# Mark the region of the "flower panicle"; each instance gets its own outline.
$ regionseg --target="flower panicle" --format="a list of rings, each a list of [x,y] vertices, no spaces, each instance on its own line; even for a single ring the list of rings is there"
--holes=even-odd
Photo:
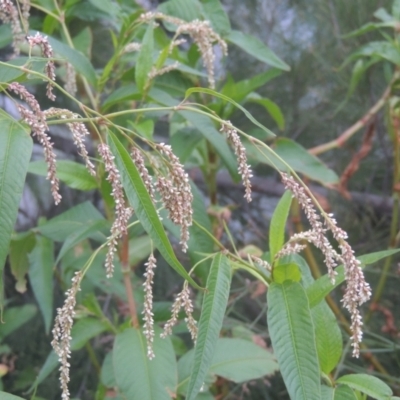
[[[14,50],[14,56],[18,56],[20,53],[20,46],[25,40],[24,34],[20,22],[18,10],[11,0],[0,0],[0,20],[4,23],[9,23],[11,27],[13,41],[12,45]],[[23,12],[27,8],[23,8]]]
[[[114,254],[117,249],[118,240],[123,234],[127,234],[127,228],[129,219],[133,212],[132,208],[125,206],[125,199],[120,174],[114,162],[114,158],[108,145],[104,143],[100,143],[98,146],[98,151],[104,162],[106,172],[108,174],[107,179],[110,183],[112,188],[111,194],[115,202],[115,219],[111,229],[111,236],[109,237],[108,248],[105,265],[106,269],[106,274],[108,278],[112,277],[114,269]]]
[[[228,49],[226,42],[211,28],[209,21],[202,21],[198,19],[188,22],[178,18],[169,16],[159,12],[148,12],[141,15],[140,20],[148,23],[157,19],[162,20],[177,26],[173,41],[171,42],[170,51],[176,46],[176,38],[181,35],[189,35],[197,46],[201,54],[203,61],[203,63],[207,71],[209,88],[214,89],[215,87],[215,70],[214,66],[215,62],[215,56],[213,48],[213,43],[218,43],[221,48],[224,55],[227,55]]]
[[[144,273],[145,281],[143,284],[145,296],[144,297],[144,308],[142,312],[143,316],[144,323],[143,330],[144,335],[147,341],[147,355],[150,360],[154,358],[155,356],[153,349],[153,345],[155,333],[154,334],[153,301],[153,287],[154,271],[156,267],[156,260],[153,254],[150,255],[146,264],[146,272]]]
[[[39,104],[34,96],[30,93],[27,90],[24,86],[16,82],[14,82],[8,85],[8,89],[16,94],[27,103],[31,110],[21,105],[17,105],[22,118],[30,127],[33,133],[33,135],[37,137],[44,150],[44,157],[47,164],[47,178],[50,182],[51,186],[51,192],[56,206],[61,200],[61,196],[59,193],[59,180],[56,174],[56,155],[53,149],[53,144],[50,138],[47,134],[48,126],[46,120],[46,114],[41,109]]]
[[[193,221],[193,210],[192,206],[193,200],[193,196],[188,176],[178,158],[172,151],[171,146],[161,143],[156,146],[168,161],[169,177],[158,176],[157,179],[156,187],[161,196],[163,204],[168,211],[170,220],[181,228],[180,243],[184,252],[188,249],[189,229]]]
[[[347,233],[338,226],[332,214],[323,214],[324,222],[322,222],[320,217],[315,208],[312,200],[307,194],[304,188],[293,178],[282,172],[282,180],[286,188],[290,190],[299,203],[311,225],[311,231],[304,232],[293,237],[290,242],[301,240],[306,240],[312,243],[323,252],[331,281],[334,283],[336,272],[334,269],[339,262],[343,263],[345,272],[346,287],[342,302],[345,308],[349,311],[351,318],[351,327],[352,335],[351,339],[354,357],[359,357],[360,345],[363,336],[362,329],[362,319],[359,307],[371,298],[371,290],[369,285],[366,281],[360,265],[360,261],[356,259],[354,252],[347,240]],[[326,236],[327,231],[331,231],[335,240],[339,243],[340,254],[333,249]]]
[[[88,152],[86,148],[85,142],[85,136],[91,135],[84,124],[80,122],[71,122],[66,124],[70,130],[72,134],[74,143],[78,150],[79,155],[82,157],[85,162],[86,167],[92,176],[96,176],[96,173],[94,165],[89,158]],[[81,117],[79,115],[70,111],[66,109],[52,108],[44,111],[45,116],[48,118],[56,116],[62,119],[78,119]]]
[[[71,331],[73,324],[73,319],[75,314],[76,296],[80,289],[80,285],[83,275],[81,271],[77,271],[72,279],[72,284],[65,294],[66,298],[63,306],[57,309],[57,314],[52,332],[53,338],[51,344],[59,359],[60,365],[60,380],[63,400],[70,400],[70,395],[68,385],[70,378],[69,373],[70,365],[68,360],[71,355]]]
[[[47,89],[46,94],[49,99],[53,101],[57,98],[56,97],[53,92],[53,83],[56,77],[55,72],[55,65],[53,59],[52,61],[53,55],[53,50],[48,40],[47,36],[44,36],[37,32],[34,36],[28,36],[27,39],[31,47],[34,47],[36,45],[40,46],[43,56],[48,59],[45,67],[45,71],[49,81],[47,85]]]
[[[164,329],[160,336],[164,338],[172,334],[172,328],[176,325],[178,321],[179,311],[183,308],[186,314],[185,321],[187,325],[193,341],[195,342],[197,338],[197,323],[192,314],[193,310],[193,306],[192,302],[190,298],[190,291],[187,282],[185,282],[183,289],[176,297],[174,302],[172,306],[172,310],[171,317],[164,326]]]
[[[251,179],[253,176],[252,171],[250,165],[248,165],[247,160],[246,150],[240,139],[240,137],[237,132],[237,131],[229,121],[225,121],[222,125],[220,132],[226,133],[228,141],[231,143],[238,160],[238,171],[242,178],[243,184],[245,188],[245,194],[244,196],[247,202],[251,202],[252,198]]]

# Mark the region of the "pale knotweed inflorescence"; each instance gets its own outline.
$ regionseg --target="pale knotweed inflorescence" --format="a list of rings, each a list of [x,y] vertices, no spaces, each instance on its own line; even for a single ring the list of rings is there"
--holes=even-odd
[[[156,260],[153,254],[151,254],[148,259],[148,262],[144,265],[146,265],[146,272],[144,273],[145,281],[143,284],[144,288],[145,295],[144,300],[144,308],[142,313],[144,322],[143,331],[145,337],[147,341],[147,355],[149,359],[153,359],[155,357],[153,349],[154,335],[154,331],[153,306],[153,286],[154,270],[156,267]]]
[[[169,177],[158,176],[156,187],[161,196],[164,206],[168,211],[170,220],[181,228],[180,243],[184,252],[188,249],[189,228],[192,224],[193,209],[192,207],[193,197],[188,176],[178,158],[172,151],[171,146],[161,143],[156,146],[168,160],[167,164],[169,171]]]
[[[66,293],[66,299],[62,308],[58,308],[54,327],[52,331],[53,337],[51,344],[59,359],[60,365],[60,379],[62,391],[62,400],[69,400],[70,396],[68,388],[68,383],[70,379],[69,374],[69,369],[70,367],[69,360],[71,352],[70,344],[71,340],[71,331],[73,324],[73,318],[75,314],[76,297],[77,293],[80,289],[80,283],[83,276],[81,271],[77,271],[72,279],[72,284],[70,289]]]
[[[30,12],[31,4],[30,0],[18,0],[21,6],[21,12],[23,21],[27,28],[29,27],[28,22],[28,20],[30,16]]]
[[[123,189],[120,174],[114,162],[114,158],[108,145],[104,143],[98,144],[98,151],[104,162],[106,172],[108,174],[107,179],[110,183],[112,188],[112,196],[115,202],[115,220],[111,228],[111,235],[109,239],[105,265],[106,269],[106,274],[108,278],[112,277],[114,269],[114,254],[117,249],[118,240],[122,234],[127,234],[127,228],[129,219],[134,211],[129,207],[125,207],[125,202]]]
[[[65,82],[64,87],[67,92],[72,95],[75,96],[75,95],[77,91],[76,74],[75,69],[71,63],[66,63],[66,67]]]
[[[158,76],[160,76],[176,69],[179,67],[179,62],[174,62],[173,64],[166,66],[163,67],[159,69],[153,66],[149,73],[148,74],[148,78],[151,80]]]
[[[13,39],[13,47],[15,56],[19,55],[20,52],[19,45],[25,41],[25,37],[22,29],[19,17],[18,10],[11,0],[0,0],[0,20],[5,23],[10,23]]]
[[[123,50],[123,53],[127,53],[139,51],[141,47],[141,43],[135,42],[133,42],[126,45]]]
[[[133,147],[131,151],[131,156],[137,168],[145,186],[151,199],[154,205],[156,203],[155,196],[155,190],[154,192],[153,182],[148,170],[145,165],[145,162],[141,152],[138,148],[134,147]]]
[[[346,283],[345,293],[342,300],[345,307],[349,312],[351,316],[351,322],[353,357],[359,357],[360,345],[362,338],[362,318],[358,307],[368,300],[371,296],[371,290],[369,284],[366,282],[359,262],[354,255],[354,251],[346,240],[347,238],[347,233],[337,226],[336,221],[331,214],[323,214],[324,220],[324,224],[321,222],[320,217],[314,207],[312,200],[306,193],[303,187],[291,177],[286,174],[282,173],[282,180],[286,188],[290,190],[306,214],[312,228],[312,230],[298,235],[297,239],[304,239],[309,241],[321,249],[324,255],[330,277],[333,283],[335,278],[335,271],[333,269],[337,264],[337,262],[342,262],[344,266]],[[341,254],[338,254],[332,247],[326,237],[326,233],[329,229],[332,233],[334,238],[338,242]]]
[[[28,92],[26,88],[18,83],[14,82],[9,84],[8,89],[19,95],[21,99],[25,101],[30,106],[31,110],[21,105],[17,105],[23,120],[30,126],[34,136],[37,137],[44,150],[44,157],[48,167],[47,179],[50,181],[52,195],[56,205],[61,201],[61,196],[59,193],[59,180],[56,174],[56,156],[53,149],[53,144],[46,132],[48,128],[45,115],[40,108],[39,104],[33,95]]]
[[[79,154],[83,159],[89,172],[92,176],[96,176],[95,168],[93,164],[90,160],[84,141],[85,141],[85,136],[89,135],[89,132],[84,124],[80,122],[70,122],[66,124],[70,130],[72,134],[74,143],[76,145]],[[57,116],[62,119],[79,119],[80,116],[66,109],[50,108],[50,109],[43,111],[47,118]]]
[[[141,21],[148,22],[156,19],[160,19],[177,26],[173,41],[171,42],[170,51],[176,46],[176,39],[179,35],[188,34],[196,44],[202,56],[204,65],[207,71],[209,87],[213,89],[215,88],[215,77],[214,70],[215,56],[213,48],[213,43],[218,43],[220,46],[224,55],[227,55],[227,43],[211,28],[209,21],[194,20],[189,22],[157,12],[155,13],[149,12],[141,15]]]
[[[55,72],[55,65],[53,59],[52,61],[53,55],[53,50],[51,46],[48,41],[47,37],[40,34],[38,33],[34,36],[28,36],[27,39],[31,47],[37,45],[41,47],[42,52],[43,56],[47,58],[48,60],[45,68],[46,74],[49,80],[47,84],[47,89],[46,94],[49,99],[54,101],[56,97],[53,92],[53,83],[56,77]]]
[[[228,140],[232,145],[236,154],[238,162],[238,171],[242,178],[243,184],[245,188],[245,199],[250,203],[252,199],[251,194],[252,193],[251,186],[251,178],[253,177],[250,165],[247,164],[247,159],[246,150],[241,141],[237,131],[229,121],[225,121],[222,125],[220,131],[226,133]]]
[[[160,336],[164,338],[172,334],[172,329],[176,324],[178,320],[179,312],[182,307],[186,314],[185,322],[191,335],[193,341],[195,342],[197,338],[197,323],[192,314],[193,310],[193,306],[192,302],[190,298],[190,291],[187,283],[185,281],[183,289],[176,297],[174,302],[172,306],[172,313],[171,317],[164,326],[164,329]]]

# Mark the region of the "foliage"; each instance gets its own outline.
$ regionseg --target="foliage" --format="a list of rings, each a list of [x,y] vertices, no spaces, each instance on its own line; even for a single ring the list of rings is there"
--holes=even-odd
[[[19,293],[32,293],[37,304],[13,305],[8,297],[1,302],[5,324],[0,326],[0,337],[3,341],[40,312],[46,334],[52,332],[52,348],[34,381],[29,366],[25,366],[31,381],[18,384],[6,379],[12,365],[0,364],[3,384],[0,399],[17,399],[29,389],[30,398],[51,398],[41,389],[58,364],[62,399],[70,399],[70,390],[80,398],[111,399],[200,399],[224,397],[233,383],[240,384],[258,379],[271,379],[278,369],[291,400],[358,398],[395,399],[392,388],[378,377],[368,377],[362,373],[337,376],[349,346],[343,346],[342,330],[334,313],[346,321],[329,294],[345,280],[342,304],[350,313],[347,329],[354,358],[363,352],[361,306],[372,295],[361,268],[397,253],[396,249],[355,257],[346,235],[304,181],[312,180],[328,187],[339,184],[339,176],[316,156],[322,151],[309,152],[293,140],[277,136],[247,110],[248,104],[259,104],[281,130],[286,123],[279,105],[258,93],[263,86],[291,68],[257,38],[231,28],[229,18],[218,0],[167,0],[153,12],[146,12],[140,5],[127,0],[53,1],[0,1],[2,45],[14,53],[12,60],[0,62],[0,90],[14,103],[20,114],[18,119],[1,110],[0,117],[0,271],[8,264]],[[244,247],[229,227],[230,208],[221,206],[217,178],[220,171],[227,170],[233,182],[243,182],[246,203],[251,203],[253,170],[264,165],[274,168],[286,189],[271,218],[268,248]],[[98,208],[88,201],[78,203],[24,232],[13,232],[27,174],[47,177],[49,192],[57,206],[70,188],[98,198]],[[260,337],[247,328],[243,337],[237,333],[242,324],[229,313],[230,302],[234,301],[237,277],[250,277],[267,295],[267,326]],[[232,45],[269,67],[265,72],[237,82],[230,76],[223,78],[215,68],[227,51]],[[364,71],[378,61],[399,62],[397,43],[383,33],[384,41],[368,43],[346,61],[369,58],[356,64],[350,86],[352,92]],[[65,124],[82,162],[55,159],[52,128]],[[363,26],[352,35],[388,28],[396,30],[400,21],[399,4],[395,0],[391,15],[381,8],[375,15],[383,22]],[[299,255],[307,246],[312,243],[322,254],[328,272],[314,281],[311,262]],[[97,65],[93,56],[99,51],[91,25],[107,26],[110,47]],[[311,228],[287,236],[287,219],[301,207]],[[157,298],[158,274],[170,274],[168,266],[173,270],[175,300],[169,303],[166,286]],[[390,105],[392,133],[397,150],[398,100],[387,95],[382,102]],[[89,360],[88,374],[74,364],[74,356],[84,349]],[[229,121],[241,114],[256,128],[246,132]],[[207,188],[200,190],[183,166],[200,173]],[[80,374],[86,374],[93,388],[84,393],[76,386]],[[43,160],[30,161],[33,147],[43,147]],[[12,351],[5,343],[0,352],[7,356]],[[395,71],[388,94],[399,79]],[[190,348],[186,330],[190,333],[195,348]],[[265,337],[270,337],[272,349],[266,347]],[[398,164],[394,182],[400,179]],[[326,149],[337,147],[328,143]]]

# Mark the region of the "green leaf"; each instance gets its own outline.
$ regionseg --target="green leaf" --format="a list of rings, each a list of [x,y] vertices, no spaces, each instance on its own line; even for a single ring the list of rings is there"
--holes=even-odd
[[[118,3],[118,2],[113,1],[109,0],[89,0],[94,6],[108,15],[114,19],[118,14],[120,11],[120,7]]]
[[[115,135],[110,132],[108,136],[111,148],[114,155],[117,166],[121,174],[123,185],[128,199],[143,227],[152,239],[155,245],[169,265],[177,271],[183,278],[187,280],[195,287],[200,288],[188,274],[177,258],[174,252],[170,242],[165,232],[154,205],[138,171],[129,154],[125,148],[120,142]]]
[[[264,107],[268,112],[275,122],[280,130],[283,130],[285,126],[285,121],[284,116],[280,108],[276,103],[271,100],[267,98],[258,98],[258,96],[250,95],[246,100],[249,102],[255,103],[260,105]]]
[[[328,375],[331,373],[338,363],[341,357],[343,347],[341,330],[334,314],[326,302],[322,302],[310,310],[312,315],[315,332],[316,343],[319,362],[321,371]]]
[[[274,357],[270,352],[251,342],[243,339],[222,338],[218,340],[216,349],[210,369],[210,372],[236,383],[241,383],[252,380],[258,379],[264,376],[270,375],[277,371],[279,367]]]
[[[298,282],[286,282],[282,284],[272,283],[268,290],[267,299],[269,308],[267,314],[269,331],[273,349],[278,361],[283,379],[291,398],[298,400],[321,400],[321,391],[319,365],[316,348],[313,324],[307,297],[304,288]]]
[[[228,15],[226,13],[219,0],[201,0],[203,10],[203,14],[206,20],[210,21],[211,25],[216,32],[222,36],[225,36],[229,34],[231,30],[231,27]]]
[[[94,220],[96,221],[91,221],[84,225],[78,228],[72,233],[67,237],[62,247],[59,252],[56,262],[56,264],[64,257],[67,252],[82,241],[92,237],[96,237],[100,236],[104,239],[102,241],[107,240],[107,236],[103,233],[105,229],[109,228],[109,222],[105,220]]]
[[[278,364],[271,353],[250,341],[242,339],[232,338],[220,338],[217,342],[212,362],[208,372],[210,374],[217,375],[239,384],[248,381],[257,379],[275,373],[278,369]],[[190,376],[190,371],[194,358],[194,350],[191,350],[178,361],[178,371],[179,377],[178,394],[186,394],[187,386]],[[206,377],[205,381],[209,380]]]
[[[23,190],[29,161],[31,156],[33,143],[27,128],[16,121],[4,111],[0,109],[0,213],[0,308],[2,311],[3,305],[3,272],[6,259],[8,253],[11,236],[18,213],[18,209]]]
[[[153,63],[153,55],[154,41],[153,32],[154,28],[152,22],[148,26],[142,41],[141,47],[138,56],[136,64],[135,73],[135,83],[142,94],[144,90],[149,79],[148,75],[151,70]]]
[[[75,351],[83,348],[88,341],[106,331],[109,327],[108,323],[95,318],[89,317],[80,319],[73,325],[71,332],[72,341],[71,342],[71,350]]]
[[[274,282],[278,283],[282,283],[286,281],[300,282],[301,278],[301,273],[299,268],[296,264],[292,263],[288,263],[290,264],[280,264],[274,267],[273,270],[273,278]]]
[[[239,103],[246,98],[249,94],[258,89],[264,85],[271,80],[278,76],[283,72],[276,68],[272,68],[262,73],[257,75],[256,75],[251,78],[240,81],[235,83],[232,79],[227,81],[227,82],[222,89],[221,92],[224,95]]]
[[[400,18],[400,1],[398,0],[394,0],[392,6],[392,13],[395,19],[396,18],[399,22]]]
[[[13,274],[17,281],[16,286],[16,290],[23,294],[26,290],[26,281],[25,277],[28,272],[29,266],[29,262],[28,255],[32,250],[35,245],[35,236],[33,232],[28,232],[19,235],[11,240],[10,244],[9,259],[12,274]]]
[[[371,42],[367,44],[353,54],[354,57],[365,56],[371,57],[376,56],[389,61],[396,65],[400,65],[400,52],[398,48],[394,45],[386,41],[374,41],[376,42]]]
[[[176,133],[170,138],[170,144],[174,152],[179,158],[182,164],[186,162],[191,155],[193,151],[196,147],[203,137],[198,130],[190,129],[184,129],[180,130]]]
[[[141,94],[137,86],[133,83],[122,86],[111,93],[105,100],[103,104],[104,109],[111,107],[113,105],[129,100],[138,100],[141,98]]]
[[[54,38],[49,36],[48,40],[54,51],[57,54],[63,58],[73,66],[77,72],[86,78],[91,85],[96,86],[97,80],[96,73],[92,65],[88,59],[80,52],[74,49]],[[30,35],[31,34],[35,35],[36,31],[30,31]]]
[[[130,400],[170,400],[175,390],[177,382],[177,370],[175,354],[171,342],[169,338],[163,339],[160,338],[160,329],[156,327],[153,348],[156,357],[152,360],[148,360],[146,340],[143,334],[137,329],[130,328],[117,335],[114,343],[113,356],[114,373],[118,387],[125,396]]]
[[[270,256],[273,263],[274,261],[275,255],[280,251],[284,244],[285,240],[285,232],[286,224],[290,209],[292,201],[292,194],[290,191],[286,191],[280,200],[276,207],[274,212],[270,223],[269,234],[269,246]]]
[[[53,278],[54,256],[54,242],[46,237],[38,236],[36,240],[36,245],[29,257],[30,266],[29,267],[29,281],[43,317],[45,325],[45,330],[48,335],[52,323],[53,309]]]
[[[28,305],[7,308],[4,313],[3,318],[4,323],[0,323],[0,337],[3,339],[10,334],[25,324],[36,315],[37,311],[37,307],[31,304],[26,304]]]
[[[201,7],[200,3],[196,0],[170,0],[165,2],[164,2],[158,6],[158,10],[163,13],[182,19],[188,22],[192,21],[196,19],[201,19]]]
[[[239,31],[232,30],[226,38],[228,41],[238,46],[244,51],[259,60],[267,64],[277,68],[285,71],[289,71],[290,67],[283,61],[269,48],[262,42],[257,38],[251,35],[245,34]]]
[[[59,160],[57,163],[57,174],[58,178],[68,186],[74,189],[85,191],[96,189],[98,185],[96,179],[88,171],[84,165],[71,161],[63,160]],[[29,164],[28,172],[31,173],[42,176],[47,176],[47,165],[45,161],[34,161]]]
[[[207,291],[205,292],[202,307],[202,311],[199,323],[197,339],[194,356],[194,362],[188,387],[186,400],[194,400],[200,390],[212,361],[223,320],[229,295],[231,276],[231,268],[228,259],[219,252],[213,259],[207,283]]]
[[[354,392],[351,388],[345,385],[339,385],[335,390],[334,396],[334,400],[358,400],[358,398]]]
[[[330,169],[319,159],[313,155],[312,155],[302,146],[290,139],[286,138],[279,138],[275,141],[275,145],[273,151],[289,165],[295,171],[303,174],[311,179],[319,182],[324,185],[330,185],[338,182],[338,177],[335,172]],[[248,145],[247,148],[249,154],[259,162],[270,165],[279,170],[288,173],[290,172],[288,167],[279,160],[273,153],[259,146],[255,149],[253,145]]]
[[[112,352],[108,352],[110,353],[107,353],[103,361],[100,378],[101,379],[101,383],[108,388],[113,388],[117,386],[116,379],[115,379],[112,356]]]
[[[185,96],[185,100],[193,93],[205,93],[221,99],[226,101],[232,104],[243,112],[248,119],[255,125],[262,129],[266,133],[268,138],[274,138],[276,135],[271,131],[263,125],[256,120],[246,109],[236,102],[230,98],[211,89],[203,88],[191,88],[186,91]]]
[[[55,241],[64,241],[77,230],[95,221],[104,220],[104,218],[100,213],[93,205],[89,201],[82,203],[55,217],[36,228],[43,235]],[[93,237],[94,239],[103,240],[103,234],[99,237],[95,234]]]
[[[338,177],[335,172],[330,169],[319,159],[311,154],[299,144],[287,138],[278,138],[275,142],[274,151],[282,158],[296,171],[301,173],[312,179],[325,185],[328,184],[333,184],[338,182]],[[282,166],[282,170],[286,171],[286,167]]]
[[[222,160],[229,172],[232,178],[235,182],[239,182],[241,179],[237,171],[237,161],[223,136],[215,127],[211,120],[205,116],[189,111],[182,111],[178,113],[183,116],[188,121],[209,141]]]
[[[312,308],[325,298],[334,288],[341,284],[345,280],[344,271],[344,267],[341,265],[334,270],[338,273],[335,278],[335,282],[334,286],[330,281],[330,277],[326,274],[318,279],[311,285],[307,289],[307,294],[309,301],[311,309]],[[390,256],[399,252],[400,249],[392,249],[390,250],[380,251],[364,255],[356,258],[361,262],[362,267],[376,262],[382,259]]]
[[[334,389],[331,387],[327,387],[329,386],[322,385],[321,388],[321,399],[326,400],[334,400]]]
[[[0,392],[0,400],[25,400],[22,398],[17,396],[1,391]]]
[[[351,374],[340,377],[337,381],[337,383],[344,384],[354,389],[366,394],[374,399],[381,400],[388,400],[388,396],[392,396],[393,392],[389,386],[381,380],[374,376],[369,374]]]

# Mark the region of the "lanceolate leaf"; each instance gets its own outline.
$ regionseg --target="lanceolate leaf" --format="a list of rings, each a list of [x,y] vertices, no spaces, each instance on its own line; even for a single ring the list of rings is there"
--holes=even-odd
[[[354,389],[366,394],[374,399],[381,400],[387,400],[393,393],[390,387],[385,383],[376,377],[372,375],[362,374],[352,374],[343,376],[337,380],[337,384],[338,383],[344,384]]]
[[[11,236],[18,213],[18,208],[22,194],[29,161],[31,156],[32,148],[32,140],[28,133],[27,129],[2,110],[0,110],[0,211],[0,307],[2,310],[3,302],[3,271],[9,247]]]
[[[321,400],[320,374],[312,319],[306,294],[302,286],[296,282],[286,282],[282,284],[272,283],[269,288],[267,297],[268,305],[268,325],[273,349],[278,361],[283,378],[290,396],[292,400]]]
[[[203,88],[191,88],[186,91],[185,99],[189,97],[193,93],[205,93],[221,99],[226,101],[232,104],[243,112],[250,121],[255,125],[262,129],[267,134],[269,138],[274,138],[276,135],[271,131],[255,119],[246,109],[236,102],[230,98],[211,89]]]
[[[154,28],[152,22],[148,26],[143,39],[138,57],[135,70],[135,81],[138,88],[142,93],[144,89],[148,80],[148,75],[150,71],[153,64],[153,55],[154,41],[153,32]]]
[[[153,346],[155,358],[151,360],[148,359],[147,352],[146,340],[140,330],[131,328],[119,334],[115,340],[113,352],[113,358],[114,374],[118,387],[128,400],[169,400],[173,397],[177,382],[177,367],[175,354],[171,342],[169,338],[163,339],[160,338],[160,330],[156,328]]]
[[[278,204],[275,209],[274,213],[271,220],[269,232],[269,247],[271,259],[272,263],[275,256],[283,246],[285,237],[285,233],[286,223],[290,209],[292,201],[292,195],[290,191],[286,191],[280,200]]]
[[[25,400],[22,398],[17,396],[4,392],[0,391],[0,399],[3,400]]]
[[[91,190],[97,188],[97,184],[96,180],[88,171],[84,165],[71,161],[61,160],[57,162],[57,175],[60,180],[70,187],[74,189],[85,191]],[[47,164],[43,161],[34,161],[29,164],[28,172],[39,175],[43,176],[47,176]]]
[[[341,357],[342,353],[342,335],[335,316],[325,301],[323,301],[311,310],[315,331],[317,350],[321,371],[328,375],[335,368]]]
[[[42,236],[38,236],[36,240],[36,245],[29,257],[30,264],[29,271],[29,280],[44,320],[46,333],[48,333],[51,327],[53,311],[53,283],[54,249],[54,242],[51,240]]]
[[[278,369],[278,365],[271,352],[264,349],[252,342],[247,340],[234,338],[220,338],[217,342],[212,362],[207,375],[217,375],[236,383],[240,383],[260,378],[275,373]],[[179,381],[178,390],[178,394],[186,394],[187,386],[190,376],[190,367],[193,363],[194,357],[194,350],[192,350],[179,359],[178,366]],[[210,380],[205,377],[205,381]]]
[[[187,280],[195,287],[200,288],[188,274],[177,258],[174,252],[170,242],[165,232],[162,224],[157,214],[156,210],[139,173],[129,154],[125,148],[120,142],[115,135],[109,132],[109,140],[112,151],[114,155],[117,166],[121,174],[123,185],[128,199],[144,229],[151,237],[155,245],[169,265],[177,271],[183,278]]]
[[[227,40],[236,45],[249,54],[261,61],[267,64],[285,71],[289,71],[290,67],[283,61],[270,49],[256,37],[234,30],[233,29],[227,37]]]
[[[345,385],[339,385],[335,390],[334,396],[334,400],[356,400],[360,399],[358,397],[350,387]]]
[[[311,285],[307,289],[307,295],[309,299],[310,307],[313,307],[329,294],[332,290],[343,282],[345,278],[344,275],[344,270],[343,266],[339,266],[335,269],[338,274],[335,278],[335,283],[333,286],[328,275],[327,274],[323,276],[318,279]],[[390,256],[400,251],[400,249],[394,249],[390,250],[381,251],[357,257],[361,263],[361,267],[374,263],[382,259]]]
[[[229,294],[231,275],[231,268],[227,258],[219,252],[215,257],[212,264],[207,282],[207,290],[204,297],[199,325],[198,335],[194,355],[194,362],[188,387],[186,400],[194,400],[199,392],[206,376],[213,359],[216,346],[223,320]]]

